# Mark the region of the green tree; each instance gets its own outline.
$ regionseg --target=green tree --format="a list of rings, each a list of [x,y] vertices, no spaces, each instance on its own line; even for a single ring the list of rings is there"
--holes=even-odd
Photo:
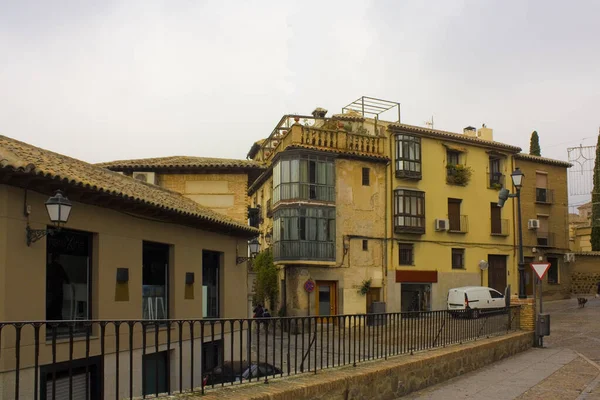
[[[530,142],[530,147],[529,154],[532,155],[537,156],[541,156],[541,150],[539,142],[539,137],[537,131],[533,131],[531,135]]]
[[[591,223],[592,227],[591,238],[591,243],[592,251],[600,251],[600,224],[597,223],[600,219],[600,135],[599,133],[596,149],[596,155],[593,179],[593,189],[591,198],[592,202],[592,218]]]
[[[256,283],[255,287],[256,295],[255,297],[256,301],[264,303],[268,300],[272,316],[276,309],[279,292],[279,273],[277,268],[273,262],[273,256],[271,250],[267,249],[256,256],[253,261],[253,268],[256,273]]]

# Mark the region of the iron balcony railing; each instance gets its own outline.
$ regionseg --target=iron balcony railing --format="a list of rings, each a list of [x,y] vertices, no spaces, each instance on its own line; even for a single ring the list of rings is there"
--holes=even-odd
[[[457,217],[459,218],[454,217],[454,218],[449,216],[449,228],[448,232],[453,233],[467,233],[468,231],[468,216],[466,215],[461,215]]]
[[[285,240],[276,242],[273,245],[273,254],[274,260],[304,260],[327,261],[335,261],[335,242],[296,240]]]
[[[14,399],[54,399],[83,398],[87,399],[157,397],[192,391],[203,394],[210,389],[272,379],[307,372],[315,373],[324,369],[406,354],[505,334],[519,329],[519,306],[496,309],[491,314],[473,315],[470,310],[454,311],[440,311],[281,318],[141,321],[137,320],[97,321],[57,321],[0,322],[0,373],[5,378],[4,395]]]
[[[545,188],[536,188],[536,203],[547,204],[553,204],[554,200],[553,196],[554,192],[553,190]]]
[[[488,188],[490,189],[494,189],[498,190],[504,187],[505,183],[505,175],[499,172],[492,173],[488,172],[487,174],[487,178]]]
[[[555,245],[555,235],[554,233],[546,232],[540,232],[539,230],[536,232],[537,244],[540,247],[554,247]]]
[[[492,236],[508,236],[509,234],[509,220],[507,219],[491,219],[491,231],[490,231]]]

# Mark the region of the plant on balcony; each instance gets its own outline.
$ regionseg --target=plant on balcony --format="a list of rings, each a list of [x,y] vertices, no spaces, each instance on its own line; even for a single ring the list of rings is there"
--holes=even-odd
[[[271,250],[267,249],[259,253],[254,259],[252,265],[253,269],[256,274],[255,289],[255,295],[254,300],[258,303],[265,303],[268,299],[269,306],[272,310],[276,309],[279,292],[279,273],[277,268],[273,262],[273,256]]]
[[[460,185],[464,186],[467,185],[470,180],[472,173],[472,168],[461,164],[456,164],[454,165],[447,165],[447,183],[456,185]]]
[[[366,296],[369,291],[371,287],[372,281],[372,279],[367,279],[369,280],[364,280],[360,286],[358,288],[358,293],[361,295]]]
[[[490,188],[493,189],[498,190],[502,189],[503,185],[502,184],[497,182],[493,182],[492,184],[491,182]]]

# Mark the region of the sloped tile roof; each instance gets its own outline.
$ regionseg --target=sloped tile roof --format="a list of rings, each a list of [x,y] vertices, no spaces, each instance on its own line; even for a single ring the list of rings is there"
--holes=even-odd
[[[221,226],[238,232],[257,233],[256,229],[240,223],[226,216],[201,206],[192,200],[177,193],[152,184],[148,184],[95,165],[46,150],[0,135],[0,171],[7,170],[40,176],[51,180],[60,181],[66,184],[128,200],[168,212],[172,212],[191,219],[213,225]]]
[[[463,134],[420,127],[411,125],[396,123],[391,123],[387,127],[393,131],[401,131],[412,132],[436,138],[453,140],[465,143],[469,143],[487,147],[502,149],[515,153],[523,150],[519,147],[499,142],[486,140],[475,137],[467,136]]]
[[[261,165],[255,161],[247,160],[229,159],[187,156],[171,156],[169,157],[152,158],[128,160],[122,160],[100,163],[96,166],[107,168],[112,170],[151,169],[262,169]]]
[[[543,157],[536,156],[524,153],[515,154],[515,158],[530,161],[551,165],[560,166],[568,168],[572,166],[572,164],[561,160],[552,159]]]

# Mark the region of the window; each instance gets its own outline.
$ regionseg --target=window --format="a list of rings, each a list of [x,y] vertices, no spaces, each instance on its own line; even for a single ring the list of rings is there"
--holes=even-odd
[[[394,190],[394,224],[395,232],[400,233],[418,233],[420,234],[425,232],[425,193],[418,191],[400,189]]]
[[[406,265],[410,266],[414,265],[414,253],[413,244],[408,244],[400,243],[399,246],[399,265]]]
[[[490,157],[489,162],[489,186],[487,187],[494,188],[500,188],[504,183],[503,175],[501,171],[500,159],[496,157]]]
[[[548,284],[558,284],[559,282],[558,260],[558,258],[552,257],[548,257],[547,260],[549,264],[550,262],[550,266],[547,273],[547,280]]]
[[[464,269],[464,260],[465,250],[463,249],[454,249],[453,247],[452,252],[452,269]]]
[[[55,234],[47,236],[46,255],[47,259],[46,278],[46,320],[84,320],[91,319],[91,253],[92,235],[88,233],[63,229]],[[47,334],[52,336],[52,330],[47,328]]]
[[[69,399],[69,394],[70,384],[72,389],[73,399],[81,399],[85,398],[86,390],[89,395],[88,400],[97,400],[101,398],[101,391],[104,387],[104,383],[101,377],[101,372],[102,358],[99,356],[86,358],[74,359],[70,362],[68,361],[40,366],[40,394],[39,398],[49,400],[53,398],[53,390],[56,399]]]
[[[544,173],[539,173],[539,171],[536,175],[536,202],[541,203],[551,203],[551,192],[547,189],[548,181],[548,175]]]
[[[249,206],[248,209],[248,222],[249,226],[253,227],[258,228],[261,222],[261,210],[260,206],[257,206],[253,208]]]
[[[302,206],[291,208],[279,208],[274,212],[273,245],[273,255],[276,260],[289,259],[328,260],[335,260],[335,207],[318,207]]]
[[[368,240],[363,240],[362,243],[362,247],[363,251],[367,251],[368,249]]]
[[[501,299],[505,297],[499,292],[495,290],[491,290],[489,291],[492,299]]]
[[[335,164],[332,158],[310,155],[298,155],[293,157],[282,159],[274,164],[273,171],[273,205],[282,200],[295,200],[299,199],[308,200],[316,200],[330,202],[335,202]]]
[[[421,138],[408,135],[400,134],[396,136],[396,176],[399,178],[421,179],[422,175],[421,168]]]
[[[144,396],[156,394],[167,393],[169,384],[167,377],[167,365],[169,361],[169,355],[167,351],[160,352],[142,355],[143,391]]]
[[[206,342],[202,344],[202,367],[204,372],[210,371],[217,366],[223,363],[223,340],[215,340],[210,342]]]
[[[369,186],[370,184],[370,168],[362,168],[362,185],[365,186]]]
[[[460,164],[459,159],[460,161],[460,152],[453,150],[447,150],[447,165],[456,165]]]
[[[203,299],[207,300],[203,304],[203,318],[219,318],[221,313],[220,300],[220,276],[222,253],[213,251],[203,251],[202,270]]]
[[[143,257],[142,286],[143,318],[153,320],[169,318],[168,289],[169,257],[170,249],[169,245],[149,242],[143,242]]]

